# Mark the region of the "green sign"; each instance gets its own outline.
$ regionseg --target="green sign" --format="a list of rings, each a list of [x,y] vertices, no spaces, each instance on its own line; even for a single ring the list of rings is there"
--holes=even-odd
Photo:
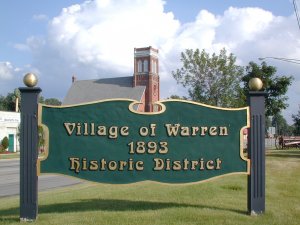
[[[160,111],[153,113],[143,113],[135,111],[138,103],[132,100],[122,99],[116,99],[78,105],[61,107],[53,107],[44,105],[40,106],[39,121],[42,125],[47,136],[46,140],[47,152],[46,157],[39,162],[39,168],[41,172],[50,173],[58,173],[72,176],[92,181],[108,183],[129,183],[147,180],[168,183],[185,183],[202,181],[213,177],[235,173],[249,173],[250,162],[243,155],[243,139],[242,129],[249,126],[249,107],[235,109],[219,108],[188,101],[168,100],[157,103]]]

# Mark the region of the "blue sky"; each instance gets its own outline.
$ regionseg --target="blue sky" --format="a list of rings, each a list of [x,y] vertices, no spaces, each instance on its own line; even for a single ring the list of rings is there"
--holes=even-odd
[[[268,56],[291,58],[300,58],[300,33],[294,13],[292,0],[191,0],[187,1],[179,0],[169,0],[164,2],[160,0],[110,0],[82,1],[78,0],[51,1],[29,0],[25,1],[9,0],[1,1],[0,14],[0,94],[4,95],[22,84],[22,78],[25,73],[30,71],[38,73],[44,96],[62,99],[70,85],[71,77],[74,73],[80,79],[86,79],[119,76],[127,76],[132,74],[133,48],[151,45],[160,49],[160,69],[161,79],[162,97],[167,97],[173,94],[183,95],[187,92],[175,82],[171,75],[171,71],[178,68],[180,52],[187,48],[203,48],[210,52],[217,52],[223,47],[237,56],[238,63],[244,66],[250,61],[259,62],[257,58]],[[268,64],[278,67],[278,75],[294,75],[295,81],[288,94],[290,107],[284,112],[284,116],[291,122],[291,114],[297,114],[300,92],[300,86],[299,65],[269,59]]]

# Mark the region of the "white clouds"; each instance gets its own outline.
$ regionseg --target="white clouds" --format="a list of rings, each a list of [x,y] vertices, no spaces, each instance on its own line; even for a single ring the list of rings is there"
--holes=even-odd
[[[0,62],[0,80],[8,80],[13,78],[14,73],[16,69],[17,68],[14,68],[10,62]]]
[[[272,14],[272,13],[259,8],[243,8],[241,9],[237,8],[231,7],[225,11],[223,16],[220,19],[220,25],[218,28],[218,34],[217,41],[235,43],[239,43],[245,41],[249,41],[253,40],[267,28],[275,17]]]
[[[6,95],[8,92],[12,92],[15,88],[25,85],[21,82],[23,81],[23,76],[28,72],[32,72],[38,75],[39,75],[39,70],[35,68],[30,65],[25,65],[21,68],[18,67],[14,65],[10,62],[0,62],[0,91],[1,89],[0,95]]]
[[[132,53],[134,47],[146,46],[154,44],[159,46],[174,35],[180,24],[174,19],[172,13],[163,13],[163,6],[161,0],[149,1],[99,1],[87,2],[81,5],[74,5],[63,10],[60,16],[53,19],[50,26],[49,37],[50,44],[56,48],[59,52],[64,51],[62,57],[67,58],[72,58],[83,65],[92,66],[98,69],[106,69],[113,66],[116,72],[129,72],[132,68]]]
[[[20,51],[30,51],[30,49],[28,45],[20,43],[17,43],[13,45],[14,48]]]
[[[216,28],[219,24],[219,20],[214,15],[209,12],[205,10],[201,10],[196,18],[195,22],[183,25],[181,31],[177,37],[175,37],[176,43],[176,45],[172,47],[178,48],[181,50],[183,50],[187,48],[210,48],[215,38],[215,30]]]
[[[47,21],[48,20],[48,16],[44,14],[36,14],[38,15],[33,15],[33,19],[39,21]]]
[[[173,12],[164,12],[164,2],[160,0],[126,0],[122,1],[112,0],[94,0],[64,8],[58,16],[50,20],[46,37],[39,37],[33,36],[28,38],[26,45],[14,45],[18,49],[25,50],[28,45],[33,54],[33,66],[39,70],[41,78],[41,85],[50,86],[48,96],[63,98],[71,82],[71,75],[76,74],[79,79],[84,79],[115,76],[132,75],[133,71],[133,47],[153,46],[159,48],[160,54],[160,72],[162,84],[162,96],[167,97],[176,92],[182,93],[181,87],[174,87],[175,83],[170,72],[180,67],[180,52],[187,48],[204,48],[209,52],[217,52],[224,47],[237,56],[239,62],[245,65],[250,61],[257,61],[258,57],[270,56],[292,58],[299,58],[300,52],[300,35],[295,16],[285,17],[274,16],[272,13],[259,8],[240,8],[230,7],[221,15],[215,15],[206,10],[200,10],[194,21],[186,24],[182,24],[174,18]],[[283,70],[283,74],[295,74],[296,82],[300,81],[297,65],[287,65]],[[295,101],[299,101],[299,95],[294,87],[290,97]],[[43,15],[36,15],[36,19],[43,19]],[[271,65],[280,65],[272,60]]]
[[[113,0],[109,1],[97,0],[99,1],[87,1],[80,5],[74,5],[63,9],[60,15],[54,18],[50,21],[48,35],[46,39],[31,37],[27,42],[35,56],[34,66],[40,68],[42,80],[47,80],[47,84],[58,80],[51,77],[56,75],[62,82],[59,84],[62,91],[60,95],[64,96],[69,85],[70,77],[75,73],[81,79],[126,75],[132,75],[133,71],[133,51],[134,47],[142,47],[151,45],[159,48],[170,40],[174,39],[176,33],[180,27],[179,21],[175,20],[173,14],[164,12],[163,3],[161,0],[129,1],[130,0],[120,1]]]

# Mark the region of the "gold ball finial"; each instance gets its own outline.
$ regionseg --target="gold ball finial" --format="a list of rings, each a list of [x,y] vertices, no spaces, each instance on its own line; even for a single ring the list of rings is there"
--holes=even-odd
[[[24,77],[23,80],[24,84],[28,87],[33,87],[37,85],[38,81],[38,80],[35,74],[31,73],[27,73]]]
[[[262,89],[263,85],[263,83],[261,79],[259,78],[251,78],[249,82],[249,89],[252,91],[260,91]]]

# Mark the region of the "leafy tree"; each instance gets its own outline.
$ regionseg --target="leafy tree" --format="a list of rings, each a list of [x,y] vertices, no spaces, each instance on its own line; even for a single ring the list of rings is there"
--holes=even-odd
[[[211,55],[204,50],[200,52],[199,48],[195,50],[191,49],[187,49],[181,53],[182,68],[172,71],[172,74],[176,81],[188,89],[189,97],[191,100],[222,107],[236,107],[241,106],[242,102],[239,96],[242,94],[242,90],[240,86],[240,82],[243,74],[243,68],[236,65],[236,57],[232,54],[227,55],[226,49],[222,49],[218,55],[214,53]]]
[[[272,123],[271,118],[267,117],[265,119],[265,128],[267,129],[272,126]]]
[[[15,111],[16,109],[16,105],[17,97],[20,100],[20,93],[19,89],[15,89],[14,92],[9,93],[5,96],[7,97],[1,96],[0,97],[0,110],[7,111]],[[19,102],[18,100],[18,104],[20,107],[20,101]]]
[[[272,126],[276,127],[276,135],[291,136],[293,133],[293,127],[288,125],[287,122],[284,117],[281,114],[277,114],[273,117],[272,122]]]
[[[172,95],[167,99],[175,99],[188,100],[188,98],[184,96],[181,97],[177,95]]]
[[[18,98],[18,107],[20,110],[21,100],[21,95],[19,89],[16,88],[13,92],[9,93],[5,96],[1,96],[0,94],[0,110],[7,111],[15,111],[16,109],[16,103]],[[39,102],[42,103],[49,105],[58,105],[56,106],[63,104],[58,99],[54,98],[52,98],[46,99],[42,96],[39,97]]]
[[[293,78],[292,76],[276,76],[276,68],[272,66],[267,66],[266,62],[262,62],[260,66],[254,62],[250,62],[246,69],[246,75],[243,76],[242,80],[244,84],[244,101],[246,101],[246,96],[249,90],[248,84],[250,79],[256,77],[260,78],[263,82],[263,90],[267,93],[266,102],[266,116],[273,116],[279,114],[281,110],[286,109],[288,105],[286,102],[288,97],[284,95],[288,92],[288,87],[292,84]]]
[[[48,105],[60,106],[62,103],[62,102],[55,98],[52,98],[46,99],[42,96],[40,96],[39,99],[39,103],[45,104]]]
[[[295,127],[294,131],[295,135],[300,135],[300,105],[299,107],[298,114],[296,115],[292,115],[292,116],[294,123],[294,129]]]

